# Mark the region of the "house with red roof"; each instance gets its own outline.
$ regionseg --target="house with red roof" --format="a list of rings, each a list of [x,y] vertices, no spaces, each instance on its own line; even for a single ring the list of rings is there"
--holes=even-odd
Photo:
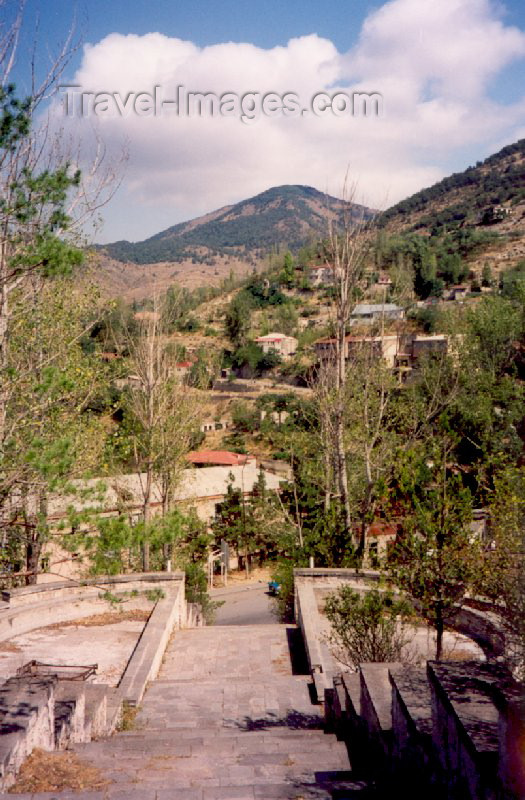
[[[294,355],[297,349],[298,341],[295,337],[285,335],[285,334],[277,332],[273,332],[263,336],[257,337],[255,341],[265,353],[272,351],[285,358]]]
[[[192,451],[186,455],[186,460],[195,467],[220,466],[230,466],[234,467],[243,466],[256,463],[255,456],[247,454],[241,454],[223,450],[203,450],[199,451]]]

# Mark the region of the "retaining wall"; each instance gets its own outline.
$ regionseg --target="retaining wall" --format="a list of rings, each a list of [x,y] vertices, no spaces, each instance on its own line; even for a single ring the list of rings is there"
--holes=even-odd
[[[116,598],[126,596],[126,608],[133,608],[133,597],[129,593],[161,590],[166,595],[172,596],[175,607],[175,624],[183,628],[186,624],[186,605],[184,593],[184,574],[180,572],[170,573],[144,573],[136,575],[104,576],[98,579],[89,579],[82,581],[66,581],[29,586],[2,592],[2,601],[0,605],[0,642],[35,629],[58,623],[85,617],[108,610],[107,592]]]

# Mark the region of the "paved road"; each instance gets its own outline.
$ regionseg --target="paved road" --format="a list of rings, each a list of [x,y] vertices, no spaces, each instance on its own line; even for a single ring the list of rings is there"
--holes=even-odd
[[[236,584],[230,587],[211,590],[210,595],[213,600],[225,602],[217,611],[215,625],[248,625],[271,624],[278,621],[275,615],[272,611],[274,604],[267,592],[267,583],[250,583],[246,586]]]

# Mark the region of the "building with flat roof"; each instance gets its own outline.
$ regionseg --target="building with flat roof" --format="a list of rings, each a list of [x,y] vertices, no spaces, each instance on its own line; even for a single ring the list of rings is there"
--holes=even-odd
[[[380,304],[357,304],[352,312],[350,323],[355,324],[360,322],[369,323],[382,320],[399,320],[404,319],[405,315],[404,309],[392,303],[382,303]]]

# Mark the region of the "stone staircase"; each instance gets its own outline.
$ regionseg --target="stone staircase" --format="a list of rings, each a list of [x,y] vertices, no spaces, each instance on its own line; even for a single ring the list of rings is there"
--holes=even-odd
[[[321,708],[311,704],[308,683],[310,678],[294,667],[294,642],[298,633],[294,626],[260,625],[249,627],[214,627],[177,631],[172,638],[157,680],[153,682],[146,693],[133,730],[105,739],[75,746],[76,753],[103,771],[109,782],[104,791],[71,795],[79,800],[196,800],[320,800],[369,797],[364,784],[352,780],[346,748],[335,736],[324,732]],[[71,793],[64,792],[53,795],[63,800]]]

